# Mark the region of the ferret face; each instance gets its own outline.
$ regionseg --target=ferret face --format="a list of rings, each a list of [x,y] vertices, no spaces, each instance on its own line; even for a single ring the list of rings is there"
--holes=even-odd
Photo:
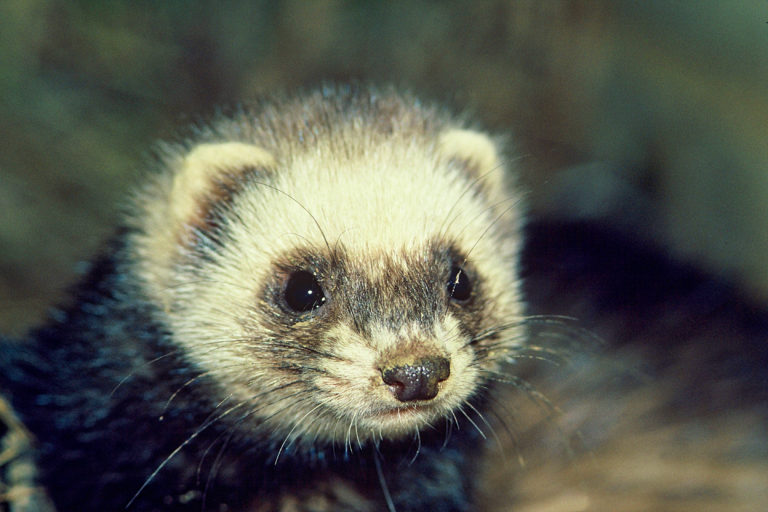
[[[198,145],[168,160],[172,171],[158,177],[156,192],[144,197],[140,209],[145,217],[134,241],[149,296],[159,303],[175,341],[204,375],[219,384],[241,429],[251,429],[293,443],[354,443],[407,436],[446,417],[449,421],[462,414],[511,348],[519,342],[519,331],[505,327],[521,317],[516,274],[518,199],[507,196],[501,185],[501,168],[494,143],[487,137],[392,96],[378,101],[365,97],[365,108],[342,107],[332,98],[309,97],[218,128],[219,140]]]

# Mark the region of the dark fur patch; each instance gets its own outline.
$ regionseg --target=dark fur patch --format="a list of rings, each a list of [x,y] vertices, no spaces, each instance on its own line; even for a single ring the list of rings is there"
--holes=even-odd
[[[456,249],[442,241],[434,241],[418,254],[374,254],[365,262],[352,261],[345,255],[343,247],[311,249],[298,248],[275,262],[274,279],[267,283],[256,300],[267,308],[259,308],[259,328],[268,330],[275,339],[288,339],[308,347],[316,347],[327,332],[340,322],[344,322],[363,337],[370,337],[372,325],[382,325],[394,331],[405,325],[415,323],[421,326],[426,335],[433,334],[435,325],[449,311],[459,319],[463,334],[469,337],[476,336],[488,321],[488,299],[485,295],[484,277]],[[296,313],[286,306],[283,295],[288,277],[295,271],[308,271],[316,277],[326,296],[326,303],[320,308],[305,313]],[[451,302],[448,281],[453,265],[460,265],[472,282],[472,297],[460,304]],[[372,263],[377,266],[375,278],[370,275],[369,267]]]

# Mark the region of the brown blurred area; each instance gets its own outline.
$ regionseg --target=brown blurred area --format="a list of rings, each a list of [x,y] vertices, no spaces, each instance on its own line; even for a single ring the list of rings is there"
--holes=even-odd
[[[328,1],[194,2],[117,2],[37,0],[5,0],[0,9],[0,328],[17,334],[40,320],[46,308],[61,298],[80,261],[89,259],[109,233],[127,189],[137,181],[154,139],[173,137],[177,128],[204,118],[218,109],[271,91],[310,86],[325,80],[395,83],[462,108],[468,106],[493,130],[514,133],[514,154],[535,212],[568,218],[605,219],[740,285],[750,295],[768,301],[768,108],[768,4],[755,0],[732,4],[721,2],[536,1],[354,2]]]

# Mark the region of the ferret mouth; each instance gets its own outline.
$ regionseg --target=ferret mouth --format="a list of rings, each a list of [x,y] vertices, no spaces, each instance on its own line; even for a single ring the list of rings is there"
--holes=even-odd
[[[406,416],[423,412],[424,409],[425,408],[417,405],[413,405],[406,407],[400,407],[384,409],[376,412],[373,416],[384,417],[395,417]]]
[[[392,439],[398,439],[413,434],[414,430],[420,430],[426,427],[442,415],[441,410],[436,404],[426,403],[395,406],[389,404],[385,407],[369,412],[360,424],[365,424],[371,431]]]
[[[408,405],[385,407],[373,412],[369,415],[373,418],[392,420],[404,420],[411,421],[419,417],[432,414],[434,410],[434,406],[430,403],[417,403]]]

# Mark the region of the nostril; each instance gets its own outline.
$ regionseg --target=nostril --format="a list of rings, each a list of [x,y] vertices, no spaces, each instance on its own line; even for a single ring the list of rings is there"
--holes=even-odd
[[[443,357],[429,357],[415,361],[411,364],[398,365],[381,369],[382,379],[388,385],[397,399],[402,402],[418,400],[430,400],[438,394],[439,383],[446,380],[450,375],[450,361]]]

